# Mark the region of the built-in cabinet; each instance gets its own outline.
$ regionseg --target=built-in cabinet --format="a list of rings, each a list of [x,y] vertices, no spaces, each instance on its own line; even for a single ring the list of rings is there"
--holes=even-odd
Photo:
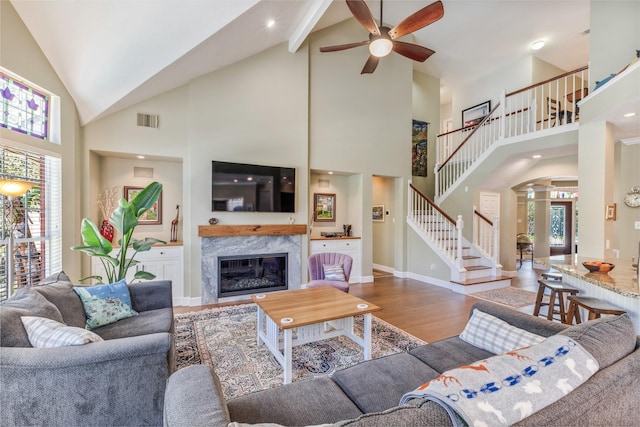
[[[312,237],[311,239],[310,250],[311,254],[326,252],[335,252],[347,254],[352,257],[353,263],[349,281],[351,283],[361,283],[362,270],[361,263],[361,254],[362,250],[361,245],[361,239],[357,237],[325,238],[316,238]]]
[[[135,259],[140,263],[129,269],[126,279],[129,284],[136,272],[141,270],[146,271],[155,275],[157,280],[168,280],[172,281],[172,292],[174,304],[180,303],[183,297],[183,247],[179,245],[165,246],[154,246],[149,251],[136,253]],[[92,275],[99,275],[105,277],[105,271],[101,262],[97,257],[92,257]],[[116,249],[110,254],[113,256],[117,255],[118,249]]]

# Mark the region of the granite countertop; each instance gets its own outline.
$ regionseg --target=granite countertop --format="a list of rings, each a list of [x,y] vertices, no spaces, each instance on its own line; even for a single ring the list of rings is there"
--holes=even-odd
[[[310,240],[338,240],[357,239],[361,239],[361,237],[353,236],[338,236],[334,237],[318,236],[312,236],[311,235]]]
[[[546,258],[536,258],[535,262],[539,263],[590,283],[631,298],[640,298],[640,291],[637,272],[631,265],[631,260],[615,259],[601,259],[601,261],[607,262],[615,265],[614,269],[607,273],[593,273],[588,271],[582,264],[582,262],[591,261],[596,261],[596,258],[583,257],[576,255],[560,255]]]

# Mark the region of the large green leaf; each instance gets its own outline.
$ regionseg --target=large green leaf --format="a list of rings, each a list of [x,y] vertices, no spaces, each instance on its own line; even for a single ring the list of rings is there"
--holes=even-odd
[[[124,199],[119,200],[119,205],[113,212],[109,221],[123,236],[131,233],[138,224],[138,218],[134,205]]]
[[[83,218],[81,225],[81,235],[84,243],[84,247],[79,247],[75,250],[81,250],[89,253],[88,248],[92,248],[95,255],[108,255],[112,250],[112,244],[105,237],[101,235],[96,225],[88,218]]]
[[[158,243],[162,243],[163,244],[167,242],[157,239],[153,238],[145,238],[144,240],[140,240],[132,239],[131,241],[133,249],[139,252],[144,251],[149,251],[154,244]]]
[[[140,270],[135,273],[133,280],[140,279],[148,280],[152,280],[156,278],[157,277],[153,274],[149,272]]]
[[[136,213],[136,218],[138,218],[155,204],[159,197],[162,191],[162,184],[157,182],[153,182],[150,184],[137,194],[131,202],[133,206]]]

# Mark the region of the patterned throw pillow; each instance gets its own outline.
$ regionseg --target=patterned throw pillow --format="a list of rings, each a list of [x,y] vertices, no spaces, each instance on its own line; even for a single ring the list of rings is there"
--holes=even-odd
[[[83,287],[74,287],[74,290],[78,295],[82,301],[83,307],[87,318],[86,325],[86,329],[94,329],[98,327],[113,323],[119,320],[137,315],[138,313],[132,309],[131,303],[130,294],[124,280],[113,284]]]
[[[104,341],[101,337],[96,334],[85,329],[69,326],[51,319],[41,317],[29,316],[22,316],[21,319],[27,332],[29,340],[32,346],[36,348],[48,348],[69,346],[82,345],[90,343]]]
[[[537,343],[541,342],[545,339],[543,337],[515,327],[504,321],[496,317],[478,310],[474,309],[472,315],[463,331],[459,336],[460,339],[479,348],[489,351],[495,354],[500,354]]]
[[[324,278],[325,280],[336,281],[341,281],[345,282],[346,280],[342,264],[337,265],[333,265],[323,264]]]

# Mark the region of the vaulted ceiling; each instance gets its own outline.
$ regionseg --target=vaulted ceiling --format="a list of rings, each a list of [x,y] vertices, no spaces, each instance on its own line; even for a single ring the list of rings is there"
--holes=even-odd
[[[75,101],[83,124],[87,123],[186,83],[195,78],[243,59],[285,41],[293,55],[311,33],[352,17],[344,0],[10,0]],[[436,51],[425,63],[415,63],[415,69],[440,79],[442,96],[446,101],[451,89],[485,76],[531,54],[564,70],[574,69],[588,63],[589,0],[443,0],[445,12],[443,19],[414,33],[412,42],[428,47]],[[431,2],[427,0],[385,0],[383,6],[384,23],[395,24]],[[374,16],[379,19],[380,1],[366,1]],[[545,39],[545,48],[531,52],[531,42]],[[363,28],[363,40],[367,40],[368,32]],[[268,20],[274,20],[274,26],[267,28]],[[361,70],[344,70],[356,74]]]

